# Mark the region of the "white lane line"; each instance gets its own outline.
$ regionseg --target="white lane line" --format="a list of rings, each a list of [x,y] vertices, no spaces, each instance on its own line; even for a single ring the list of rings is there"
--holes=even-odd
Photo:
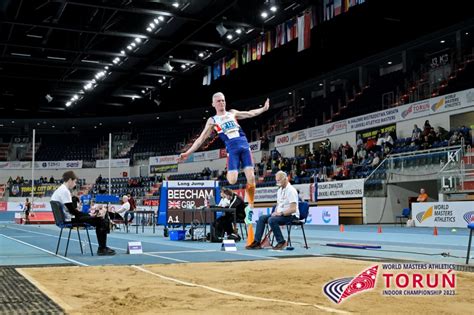
[[[88,266],[88,265],[72,259],[65,257],[61,255],[57,255],[54,253],[50,251],[34,245],[30,244],[14,238],[7,236],[3,234],[0,234],[0,236],[2,236],[6,238],[17,242],[31,247],[47,253],[51,255],[65,260],[81,266]]]
[[[173,261],[187,263],[191,261],[188,261],[182,260],[164,256],[150,254],[148,253],[143,253],[143,255],[155,257]],[[56,238],[56,236],[49,234],[45,233],[19,229],[15,228],[11,228],[13,229],[20,230],[25,232],[37,234],[46,236]],[[124,251],[126,252],[127,250],[122,248],[110,246],[107,247],[117,250]],[[77,239],[71,238],[70,241],[79,242],[79,240]],[[91,245],[98,246],[98,244],[91,241]],[[61,237],[61,239],[63,239],[67,240],[67,238],[65,237]]]
[[[179,259],[172,258],[164,256],[156,255],[148,253],[143,253],[143,255],[150,256],[154,257],[161,258],[174,261],[179,262],[186,263],[190,263],[190,261],[183,260]]]
[[[218,250],[186,250],[182,251],[165,251],[147,252],[150,254],[167,254],[184,253],[197,253],[214,252],[218,252]]]
[[[264,256],[252,254],[241,253],[237,252],[225,252],[227,253],[236,255],[247,256],[260,258],[264,259],[277,260],[280,258]]]
[[[174,282],[183,285],[191,287],[196,287],[208,290],[217,293],[236,297],[246,299],[256,300],[263,301],[302,306],[307,306],[314,307],[322,311],[343,314],[351,314],[348,312],[316,304],[311,304],[307,303],[284,300],[269,298],[265,298],[256,296],[248,295],[230,291],[215,288],[203,285],[193,283],[162,275],[148,270],[144,268],[139,266],[133,265],[131,267],[146,273],[153,275],[162,279]]]

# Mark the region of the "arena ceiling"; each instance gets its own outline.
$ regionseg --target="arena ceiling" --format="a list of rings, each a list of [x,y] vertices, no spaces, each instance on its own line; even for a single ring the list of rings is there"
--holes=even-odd
[[[238,100],[264,95],[276,89],[281,89],[434,31],[464,20],[470,17],[467,1],[450,1],[449,5],[439,6],[429,1],[368,1],[345,14],[322,24],[313,32],[311,49],[296,53],[295,45],[276,50],[261,60],[241,67],[234,73],[214,82],[209,86],[202,86],[202,79],[208,66],[256,37],[263,32],[302,12],[307,7],[321,1],[301,0],[85,0],[3,0],[0,5],[0,118],[88,117],[158,113],[209,106],[211,93],[223,90],[229,98]],[[259,14],[263,7],[274,3],[279,7],[274,18],[264,20]],[[70,106],[65,106],[76,94],[78,99]],[[225,30],[235,35],[232,40],[227,39]],[[97,85],[89,85],[92,79],[96,79]],[[239,36],[234,33],[237,29],[243,30]]]

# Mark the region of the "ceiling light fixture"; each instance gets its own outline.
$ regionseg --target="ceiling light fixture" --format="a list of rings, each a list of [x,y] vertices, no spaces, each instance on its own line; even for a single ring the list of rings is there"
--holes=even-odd
[[[261,15],[261,17],[265,19],[266,18],[268,17],[268,13],[266,11],[262,11],[260,15]]]
[[[172,5],[173,7],[178,8],[179,6],[179,2],[175,1]]]

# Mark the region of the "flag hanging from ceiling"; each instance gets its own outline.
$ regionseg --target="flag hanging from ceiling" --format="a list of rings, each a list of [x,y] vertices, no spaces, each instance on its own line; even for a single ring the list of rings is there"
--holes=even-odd
[[[267,53],[271,52],[271,51],[273,47],[272,37],[272,33],[273,32],[269,31],[265,33],[266,39],[266,51]]]
[[[207,69],[207,73],[203,78],[203,83],[201,84],[205,85],[209,85],[211,84],[212,74],[211,66],[208,66]]]
[[[337,16],[341,14],[342,12],[342,0],[334,0],[334,16]]]
[[[262,53],[262,42],[260,38],[257,39],[256,52],[256,59],[259,60],[261,59]]]
[[[218,79],[221,75],[221,65],[220,61],[218,61],[214,63],[213,72],[213,78],[214,80]]]
[[[230,68],[231,63],[231,59],[227,59],[229,60],[226,60],[225,65],[225,71],[226,75],[229,75],[231,69]]]
[[[296,38],[297,38],[298,34],[297,33],[297,24],[295,19],[290,19],[285,23],[286,31],[286,41],[289,42]]]
[[[246,46],[245,44],[242,48],[241,59],[241,64],[244,65],[247,63],[246,58],[247,55],[246,50]]]
[[[324,20],[327,21],[333,18],[334,16],[334,0],[324,0]]]
[[[280,46],[281,46],[285,45],[287,41],[286,34],[286,30],[285,23],[281,23],[283,24],[280,24],[280,27],[281,31],[279,40],[280,42]]]
[[[254,39],[251,44],[252,50],[252,56],[251,60],[253,61],[257,60],[257,47],[256,42]]]
[[[303,15],[298,17],[298,52],[299,52],[310,47],[311,21],[312,16],[311,11],[306,11]]]
[[[280,39],[282,31],[282,26],[281,24],[276,26],[275,37],[274,48],[278,48],[280,45]]]
[[[221,59],[221,75],[224,76],[226,75],[226,64],[225,57]]]

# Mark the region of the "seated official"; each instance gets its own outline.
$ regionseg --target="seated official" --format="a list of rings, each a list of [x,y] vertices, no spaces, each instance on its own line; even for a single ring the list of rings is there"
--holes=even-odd
[[[119,209],[110,210],[109,213],[110,219],[113,220],[120,221],[124,221],[124,218],[126,214],[130,209],[130,205],[129,200],[127,195],[124,195],[122,198],[122,202],[123,202]]]
[[[297,191],[289,182],[287,174],[282,171],[278,171],[275,176],[276,182],[279,187],[277,194],[277,203],[274,211],[269,215],[263,215],[258,218],[254,242],[246,247],[246,249],[261,249],[260,241],[261,241],[265,228],[265,224],[268,223],[274,235],[277,242],[277,245],[272,248],[275,250],[280,250],[286,247],[286,242],[281,232],[280,225],[288,224],[294,220],[299,218],[298,199],[298,195]]]
[[[240,237],[235,229],[234,224],[234,214],[231,212],[224,212],[222,216],[217,219],[214,223],[215,233],[216,238],[221,238],[227,233],[229,239],[233,239],[236,241],[240,241]],[[245,217],[245,204],[241,197],[236,194],[231,190],[226,188],[222,188],[221,192],[221,196],[224,196],[225,200],[222,204],[227,205],[222,208],[236,208],[236,220],[243,220]],[[220,201],[219,205],[221,205]]]
[[[62,175],[63,183],[53,194],[50,201],[56,201],[61,203],[66,222],[79,223],[86,223],[95,227],[97,239],[99,246],[97,253],[99,255],[115,255],[115,251],[106,246],[107,240],[107,235],[109,231],[109,227],[107,221],[102,217],[94,217],[80,211],[76,208],[73,207],[72,198],[70,190],[76,186],[77,177],[73,171],[67,171]]]

